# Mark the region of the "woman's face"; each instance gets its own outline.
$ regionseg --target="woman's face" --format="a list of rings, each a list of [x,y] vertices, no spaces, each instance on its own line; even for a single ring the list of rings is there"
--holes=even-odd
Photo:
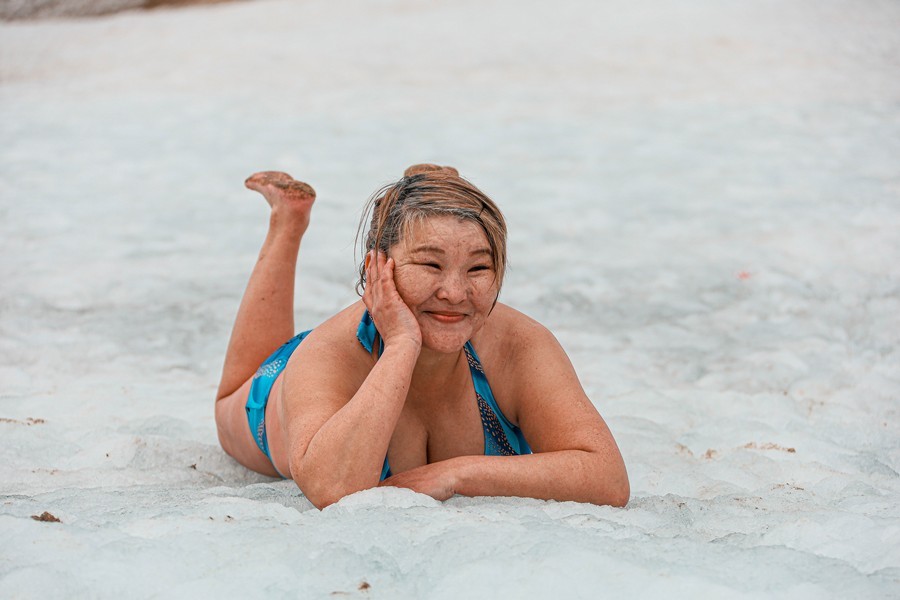
[[[498,293],[496,274],[493,267],[490,247],[484,231],[475,223],[450,216],[434,216],[413,227],[403,240],[391,248],[389,254],[395,261],[395,281],[399,294],[414,314],[420,326],[424,346],[439,352],[457,352],[482,326],[492,308]]]

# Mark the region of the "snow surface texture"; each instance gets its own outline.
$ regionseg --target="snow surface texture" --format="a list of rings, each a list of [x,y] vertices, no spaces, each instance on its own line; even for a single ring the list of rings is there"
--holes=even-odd
[[[147,9],[170,6],[222,2],[233,0],[0,0],[0,19],[12,20],[63,17],[74,17],[95,16],[142,8]]]
[[[83,16],[92,16],[139,8],[144,4],[144,0],[0,0],[0,18],[7,19],[17,19]]]
[[[900,4],[869,1],[660,2],[487,0],[420,3],[263,0],[84,20],[0,23],[0,598],[130,597],[479,598],[885,598],[900,595],[900,76]],[[502,299],[547,324],[566,346],[591,398],[612,427],[630,471],[633,497],[627,509],[511,498],[455,498],[445,503],[394,488],[361,492],[319,513],[293,485],[250,473],[221,452],[216,439],[212,401],[230,326],[267,223],[267,204],[241,187],[244,177],[259,169],[282,169],[315,185],[319,198],[300,258],[297,327],[311,327],[353,299],[353,236],[363,199],[409,164],[426,160],[452,165],[498,200],[509,218],[511,268]],[[62,522],[35,521],[45,510]]]

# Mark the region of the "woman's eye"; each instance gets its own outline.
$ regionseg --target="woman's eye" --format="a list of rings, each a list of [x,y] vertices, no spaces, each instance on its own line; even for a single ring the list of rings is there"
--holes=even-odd
[[[489,270],[490,267],[489,267],[485,265],[480,265],[470,268],[470,272],[484,271]]]

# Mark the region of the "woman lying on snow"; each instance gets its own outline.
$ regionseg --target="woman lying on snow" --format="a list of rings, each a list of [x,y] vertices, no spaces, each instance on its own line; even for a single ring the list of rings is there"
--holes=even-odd
[[[380,190],[370,201],[371,222],[363,243],[367,252],[360,267],[361,299],[314,329],[294,336],[293,300],[295,273],[300,241],[308,226],[315,193],[311,187],[279,172],[256,173],[245,184],[263,195],[271,206],[269,230],[244,295],[228,347],[216,404],[218,434],[223,449],[245,466],[265,475],[291,477],[311,502],[321,509],[349,494],[378,485],[404,487],[444,500],[454,495],[519,496],[625,506],[630,486],[622,458],[608,427],[585,394],[565,352],[547,328],[497,300],[506,268],[506,225],[495,203],[450,167],[419,165],[409,168],[401,180]]]

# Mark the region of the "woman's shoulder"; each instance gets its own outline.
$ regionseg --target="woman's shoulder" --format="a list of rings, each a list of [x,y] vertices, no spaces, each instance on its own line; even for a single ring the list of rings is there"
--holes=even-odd
[[[292,355],[286,368],[288,375],[286,382],[293,391],[293,397],[299,398],[308,397],[312,389],[317,390],[312,394],[320,397],[324,394],[351,395],[362,383],[376,361],[369,356],[357,338],[357,331],[364,307],[361,301],[349,306],[312,329]]]
[[[519,423],[524,399],[541,387],[550,374],[568,370],[568,358],[551,331],[536,320],[509,306],[498,303],[482,330],[471,340],[482,361],[482,365],[501,411],[514,423]]]
[[[558,342],[549,329],[533,318],[507,305],[498,302],[481,331],[471,341],[480,354],[479,348],[484,348],[485,353],[504,363],[515,364],[524,356],[545,345],[557,346]]]
[[[482,332],[488,337],[495,340],[505,346],[514,346],[520,343],[537,341],[548,336],[552,337],[551,331],[535,319],[508,305],[498,302],[491,314],[486,321]]]
[[[357,300],[316,327],[313,331],[321,331],[331,335],[335,334],[339,335],[343,334],[346,337],[347,332],[352,332],[354,336],[363,314],[365,310],[362,300]]]
[[[340,359],[350,356],[362,356],[359,350],[363,348],[357,337],[357,332],[365,307],[361,300],[350,305],[314,328],[307,336],[300,348],[307,351],[322,352]]]

